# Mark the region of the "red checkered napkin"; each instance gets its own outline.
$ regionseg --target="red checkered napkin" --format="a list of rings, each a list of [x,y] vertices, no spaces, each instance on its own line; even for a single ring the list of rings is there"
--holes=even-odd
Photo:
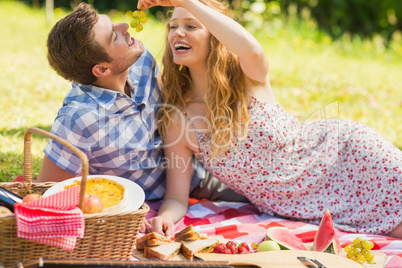
[[[34,201],[25,203],[16,203],[14,207],[17,225],[17,233],[18,237],[41,243],[49,244],[55,246],[71,251],[73,251],[76,244],[77,237],[84,238],[85,222],[84,215],[81,209],[78,208],[79,200],[79,185],[68,189],[47,197],[40,198]]]

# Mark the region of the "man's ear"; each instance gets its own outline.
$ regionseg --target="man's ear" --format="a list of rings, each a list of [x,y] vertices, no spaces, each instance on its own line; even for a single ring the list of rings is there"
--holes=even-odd
[[[95,76],[99,78],[102,77],[108,76],[111,72],[111,70],[106,64],[102,63],[101,64],[97,64],[92,68],[92,72]]]

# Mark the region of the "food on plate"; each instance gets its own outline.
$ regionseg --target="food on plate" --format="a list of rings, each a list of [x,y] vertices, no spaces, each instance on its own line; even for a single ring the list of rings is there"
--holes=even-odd
[[[345,252],[347,252],[347,258],[348,258],[357,262],[363,265],[367,261],[368,264],[375,264],[374,259],[374,254],[371,250],[374,246],[373,242],[368,240],[364,240],[358,237],[357,236],[352,243],[344,247]]]
[[[136,239],[136,249],[143,249],[147,246],[157,246],[167,242],[171,242],[171,239],[165,236],[163,236],[155,232],[151,232],[141,237]]]
[[[23,203],[31,202],[38,199],[42,197],[42,195],[38,194],[29,194],[25,196],[24,196],[22,200]]]
[[[85,214],[100,213],[103,211],[103,203],[101,199],[97,196],[93,194],[85,194],[82,210]]]
[[[89,194],[93,194],[97,196],[102,200],[103,206],[103,212],[118,212],[126,206],[128,202],[128,198],[127,194],[123,185],[113,180],[100,177],[87,180],[85,193]],[[63,190],[73,187],[77,185],[80,185],[81,181],[76,179],[72,184],[65,186]]]
[[[179,242],[166,242],[157,246],[146,246],[144,249],[144,257],[150,259],[170,260],[174,258],[180,251],[181,245],[183,245]]]
[[[267,239],[275,241],[279,245],[281,249],[290,250],[307,250],[303,243],[301,239],[291,232],[288,228],[284,227],[271,227],[267,229],[266,233]]]
[[[264,240],[266,241],[262,241],[257,247],[257,252],[270,251],[276,251],[281,250],[281,249],[278,243],[272,240]]]
[[[11,215],[13,214],[8,208],[4,206],[0,206],[0,217]]]
[[[329,210],[327,209],[320,223],[319,228],[315,236],[313,244],[313,250],[316,251],[325,252],[339,255],[342,251],[341,247],[334,229],[333,222]]]
[[[175,233],[174,236],[174,241],[179,242],[185,240],[189,241],[192,240],[205,239],[209,236],[200,234],[194,230],[193,225],[189,224],[191,225],[189,225],[180,231]]]
[[[209,237],[205,239],[201,239],[190,241],[181,241],[182,245],[181,252],[186,259],[192,260],[195,253],[209,253],[214,252],[214,247],[219,244],[219,240],[216,238]]]

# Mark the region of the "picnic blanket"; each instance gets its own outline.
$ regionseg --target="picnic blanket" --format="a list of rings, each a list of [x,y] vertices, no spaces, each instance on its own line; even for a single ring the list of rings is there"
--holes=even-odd
[[[236,242],[247,242],[250,246],[252,242],[261,242],[265,236],[265,232],[268,227],[279,226],[283,226],[288,228],[305,243],[309,243],[313,242],[318,226],[298,221],[294,221],[271,216],[259,212],[257,208],[248,203],[217,201],[199,200],[190,198],[190,204],[188,213],[176,224],[176,230],[180,230],[188,225],[192,224],[198,232],[204,233],[209,236],[220,235],[227,239]],[[357,237],[372,241],[375,244],[373,250],[386,254],[385,268],[393,268],[402,267],[402,240],[380,235],[357,234],[344,232],[336,229],[336,233],[342,247],[352,242]],[[147,215],[146,219],[155,216],[162,202],[161,201],[145,202],[150,206],[150,210]]]

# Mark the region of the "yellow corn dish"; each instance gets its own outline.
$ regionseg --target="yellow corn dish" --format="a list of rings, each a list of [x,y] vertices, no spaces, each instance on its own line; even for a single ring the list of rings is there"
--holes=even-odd
[[[85,193],[93,194],[97,196],[102,200],[105,213],[106,212],[117,212],[117,210],[121,210],[127,203],[121,203],[125,196],[125,190],[124,186],[120,184],[115,181],[100,177],[98,178],[94,178],[87,180]],[[65,186],[64,189],[66,189],[78,185],[82,182],[77,180],[71,185]],[[120,206],[116,206],[120,203]],[[115,209],[108,209],[113,208]]]

